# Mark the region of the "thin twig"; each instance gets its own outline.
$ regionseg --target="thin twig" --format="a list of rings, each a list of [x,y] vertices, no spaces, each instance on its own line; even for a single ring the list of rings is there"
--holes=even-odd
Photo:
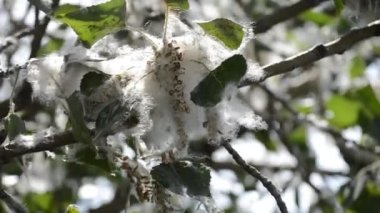
[[[271,64],[263,67],[264,73],[260,78],[254,79],[244,79],[240,82],[239,87],[242,87],[250,85],[259,83],[264,81],[268,78],[274,76],[286,73],[303,66],[308,65],[321,59],[335,54],[342,54],[356,44],[362,41],[372,37],[380,36],[380,19],[371,23],[365,27],[354,29],[349,32],[341,37],[331,42],[325,44],[321,44],[314,47],[306,51],[276,63]]]
[[[8,208],[14,212],[19,213],[27,213],[28,211],[24,205],[21,202],[11,195],[4,190],[2,189],[0,189],[0,200],[2,200],[8,207]]]
[[[230,144],[230,140],[224,140],[221,145],[227,150],[239,166],[242,168],[251,175],[259,180],[263,185],[270,193],[274,198],[276,201],[279,208],[282,213],[288,213],[288,211],[286,205],[281,196],[280,192],[276,187],[268,178],[263,175],[254,167],[246,163],[242,158],[237,152]]]
[[[0,53],[1,53],[9,47],[14,44],[14,41],[16,41],[20,39],[29,35],[31,35],[35,32],[34,31],[33,29],[26,28],[28,29],[24,29],[20,31],[19,31],[13,35],[8,37],[3,40],[5,41],[4,43],[0,45]]]
[[[248,162],[246,163],[260,170],[264,169],[265,170],[269,170],[273,172],[284,171],[291,171],[293,172],[298,170],[299,169],[297,166],[285,165],[274,165],[260,164],[252,162]],[[234,171],[234,172],[238,172],[239,168],[236,164],[229,162],[211,162],[211,167],[216,170],[224,169],[228,169]],[[314,173],[318,173],[322,175],[333,176],[339,176],[348,177],[349,173],[348,172],[338,171],[333,171],[315,168],[312,172]]]
[[[317,6],[321,3],[327,1],[325,0],[302,0],[300,1],[288,6],[280,8],[272,13],[259,18],[255,24],[255,34],[265,33],[267,31],[275,25],[295,17],[307,10]]]
[[[22,70],[22,69],[26,69],[28,65],[28,63],[26,63],[22,65],[17,65],[10,67],[5,70],[2,70],[0,67],[0,78],[6,78]]]
[[[33,40],[31,44],[31,49],[30,58],[36,57],[39,50],[41,46],[42,38],[45,36],[48,24],[50,23],[51,19],[48,15],[45,16],[42,23],[40,25],[39,20],[39,12],[41,8],[40,8],[36,6],[35,19],[35,27],[34,36]],[[52,3],[51,7],[51,11],[54,11],[57,7],[58,9],[59,1],[59,0],[54,0]]]
[[[30,143],[13,143],[6,145],[0,146],[0,164],[9,162],[13,158],[21,156],[25,154],[51,150],[64,146],[71,144],[77,143],[72,133],[68,131],[51,136],[47,137],[35,138],[35,141],[30,146]]]
[[[39,49],[40,49],[41,45],[42,38],[44,37],[47,27],[50,21],[50,18],[47,16],[45,16],[43,21],[40,25],[38,19],[39,10],[37,8],[36,10],[36,20],[34,37],[31,44],[31,49],[30,58],[32,58],[36,57]]]

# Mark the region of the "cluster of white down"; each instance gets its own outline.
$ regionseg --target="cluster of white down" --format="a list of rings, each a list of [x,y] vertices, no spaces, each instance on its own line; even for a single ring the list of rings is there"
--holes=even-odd
[[[348,15],[352,15],[355,18],[354,21],[358,22],[359,25],[365,25],[372,21],[373,21],[380,18],[380,2],[377,0],[359,0],[361,1],[353,0],[348,0],[345,2],[348,9],[349,10]]]
[[[245,39],[239,49],[233,51],[224,46],[221,42],[209,36],[199,28],[191,29],[172,15],[169,17],[166,39],[159,39],[153,36],[145,35],[148,41],[145,48],[134,49],[128,46],[123,46],[115,50],[117,56],[113,59],[95,62],[85,57],[80,63],[95,68],[113,76],[106,84],[98,89],[96,98],[108,102],[116,98],[122,98],[125,102],[132,103],[138,112],[145,115],[139,117],[140,124],[133,128],[121,130],[125,134],[132,135],[145,143],[151,150],[160,151],[167,151],[174,148],[181,149],[185,155],[187,144],[178,144],[207,137],[217,142],[224,135],[232,136],[240,124],[250,129],[261,129],[266,127],[265,123],[252,112],[251,108],[237,97],[238,90],[234,84],[227,87],[223,100],[215,106],[207,109],[196,105],[190,100],[190,93],[198,85],[200,81],[225,60],[235,54],[243,54],[243,50],[253,35],[247,31]],[[79,90],[81,77],[87,72],[76,69],[68,70],[68,63],[58,56],[48,56],[48,57],[31,61],[28,70],[28,79],[32,84],[35,97],[48,102],[55,101],[60,98],[67,98],[74,90]],[[258,66],[249,60],[247,60],[248,69],[247,74],[258,78],[262,73]],[[94,58],[94,49],[99,48],[98,44],[89,51]]]

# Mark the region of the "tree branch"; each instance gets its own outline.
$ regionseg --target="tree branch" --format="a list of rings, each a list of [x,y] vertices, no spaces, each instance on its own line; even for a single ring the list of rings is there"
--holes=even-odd
[[[336,54],[342,54],[353,46],[359,42],[375,36],[380,36],[380,19],[371,23],[365,27],[361,28],[354,29],[344,35],[340,38],[328,43],[318,45],[306,51],[291,57],[279,62],[268,65],[263,67],[264,73],[260,78],[254,79],[244,79],[239,83],[239,87],[249,86],[247,85],[256,84],[265,81],[267,78],[292,71],[296,68],[304,66],[310,64],[319,60],[326,57]]]
[[[30,58],[32,58],[36,57],[39,49],[40,49],[41,45],[42,39],[46,33],[46,31],[47,27],[51,20],[51,19],[47,14],[44,18],[42,23],[40,25],[39,20],[39,11],[43,9],[42,8],[36,5],[35,20],[35,25],[34,36],[33,40],[31,44],[31,49]],[[53,1],[50,7],[50,11],[53,12],[54,10],[58,8],[60,0],[53,0]],[[39,1],[29,1],[33,4],[38,4]]]
[[[11,195],[4,190],[2,189],[0,189],[0,200],[2,200],[8,207],[8,208],[14,212],[19,213],[26,213],[29,211],[23,205],[21,202]]]
[[[258,179],[270,193],[273,196],[277,203],[277,205],[282,213],[288,213],[288,211],[285,203],[282,199],[280,192],[272,182],[266,177],[261,174],[256,168],[252,166],[247,164],[238,153],[234,150],[230,144],[230,140],[224,140],[221,145],[227,150],[239,166],[242,168],[252,176]]]
[[[283,171],[290,171],[294,172],[300,169],[296,166],[280,165],[275,165],[259,164],[251,162],[246,163],[260,170],[264,169],[266,170],[270,170],[274,172]],[[234,171],[234,172],[238,172],[239,168],[237,165],[231,162],[211,162],[211,167],[216,170],[224,169],[228,169]],[[339,176],[348,177],[349,173],[341,171],[334,171],[326,170],[315,168],[316,169],[311,172],[316,173],[318,173],[322,175],[335,176]]]
[[[31,35],[35,32],[34,31],[33,29],[28,29],[28,28],[20,31],[11,36],[9,36],[3,40],[5,41],[4,43],[0,45],[0,53],[1,53],[6,49],[12,45],[16,43],[14,42],[20,39],[29,35]]]
[[[73,134],[70,132],[63,132],[50,137],[46,137],[36,138],[31,146],[29,143],[13,143],[1,146],[0,147],[0,164],[7,163],[13,158],[21,156],[25,154],[51,150],[64,146],[71,144],[78,143],[74,138]]]
[[[298,2],[293,4],[286,7],[281,8],[268,15],[262,16],[264,17],[259,18],[255,24],[255,34],[265,33],[267,31],[275,25],[282,22],[294,17],[309,9],[310,9],[327,0],[302,0]]]
[[[38,17],[39,11],[40,10],[36,9],[36,20],[34,37],[31,44],[31,49],[30,58],[38,57],[37,56],[38,50],[40,49],[42,40],[46,32],[47,27],[50,21],[50,17],[46,16],[44,18],[42,24],[39,24]]]

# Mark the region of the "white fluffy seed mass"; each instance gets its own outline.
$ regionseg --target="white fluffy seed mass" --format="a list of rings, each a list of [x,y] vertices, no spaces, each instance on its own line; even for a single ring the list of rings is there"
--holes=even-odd
[[[206,109],[196,105],[190,100],[190,93],[199,83],[205,77],[225,60],[235,54],[241,54],[248,42],[253,36],[248,32],[246,38],[238,50],[232,51],[216,40],[209,36],[199,28],[191,29],[171,14],[168,21],[167,32],[164,39],[159,39],[152,36],[147,36],[149,45],[144,48],[136,49],[126,45],[116,49],[117,56],[110,60],[96,62],[83,59],[80,63],[97,69],[105,73],[124,81],[125,85],[109,80],[98,88],[94,96],[93,101],[97,98],[108,97],[103,102],[111,102],[107,99],[121,99],[131,104],[139,114],[139,124],[131,129],[125,129],[124,133],[137,137],[155,150],[165,151],[175,148],[186,151],[189,141],[206,137],[217,140],[224,134],[234,134],[239,124],[253,130],[265,128],[265,123],[254,114],[251,109],[237,98],[237,87],[232,85],[227,88],[222,102],[211,108]],[[62,57],[56,56],[48,56],[48,57],[31,61],[28,70],[28,79],[33,85],[34,96],[39,99],[48,102],[62,97],[66,97],[79,88],[81,80],[86,71],[80,71],[74,72],[67,70]],[[248,69],[247,73],[258,78],[262,71],[252,61],[247,60]],[[104,107],[104,104],[99,104],[94,107]],[[110,91],[115,91],[115,95],[109,95]],[[93,113],[102,109],[93,109]],[[141,97],[136,99],[136,94]]]
[[[29,62],[28,69],[27,80],[32,84],[33,88],[33,96],[44,102],[50,102],[56,99],[59,92],[58,84],[60,77],[61,68],[63,64],[63,57],[56,55],[52,55],[41,59],[33,59]]]

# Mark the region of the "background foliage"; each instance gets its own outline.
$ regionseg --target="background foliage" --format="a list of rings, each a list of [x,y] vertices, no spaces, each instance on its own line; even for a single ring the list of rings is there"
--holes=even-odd
[[[295,1],[259,0],[195,1],[166,1],[171,10],[188,10],[179,16],[184,22],[196,19],[205,20],[197,23],[207,33],[233,51],[243,43],[243,27],[254,21],[255,38],[244,51],[249,58],[236,54],[225,60],[204,78],[191,93],[191,100],[197,105],[208,107],[218,104],[228,83],[240,83],[239,100],[249,105],[255,113],[263,118],[268,126],[267,130],[252,130],[242,125],[237,133],[237,138],[230,143],[247,163],[253,166],[272,181],[279,190],[290,212],[377,212],[380,208],[378,200],[380,195],[379,164],[378,158],[380,135],[380,47],[379,32],[380,2],[376,0],[345,1],[341,0],[301,0]],[[138,29],[159,36],[164,26],[165,9],[163,1],[131,1],[127,4],[122,0],[87,2],[61,1],[15,1],[1,0],[0,22],[4,29],[0,34],[1,98],[0,111],[2,122],[0,134],[0,173],[1,177],[0,211],[59,212],[77,212],[77,205],[82,212],[119,212],[126,208],[128,212],[154,211],[152,205],[139,203],[140,196],[133,196],[134,185],[141,185],[145,175],[133,182],[134,169],[105,160],[106,153],[98,153],[92,142],[95,134],[101,132],[99,138],[114,131],[121,112],[126,112],[127,104],[115,101],[105,106],[94,121],[94,130],[88,127],[83,109],[81,93],[88,97],[113,77],[85,66],[77,69],[91,69],[81,80],[80,90],[67,98],[68,123],[62,128],[70,131],[39,138],[35,132],[59,125],[57,120],[63,111],[32,97],[31,83],[18,81],[20,71],[31,58],[40,58],[58,53],[65,56],[78,43],[88,49],[106,35],[111,34],[114,43],[141,47],[144,43],[144,32],[137,35],[130,32]],[[226,212],[275,212],[279,207],[264,185],[239,165],[235,164],[224,149],[208,143],[206,137],[190,143],[190,165],[186,159],[155,165],[150,173],[155,181],[172,193],[193,197],[186,204],[189,212],[214,211],[207,208],[209,200],[202,199],[211,195],[217,207]],[[265,73],[259,78],[246,77],[247,62],[256,61]],[[135,151],[135,138],[126,138],[123,154]],[[132,125],[139,122],[132,110],[125,125]],[[69,148],[78,141],[83,145],[74,155]],[[64,60],[81,60],[81,52],[69,56]],[[107,51],[99,51],[98,58],[113,58]],[[136,170],[145,167],[137,164]]]

